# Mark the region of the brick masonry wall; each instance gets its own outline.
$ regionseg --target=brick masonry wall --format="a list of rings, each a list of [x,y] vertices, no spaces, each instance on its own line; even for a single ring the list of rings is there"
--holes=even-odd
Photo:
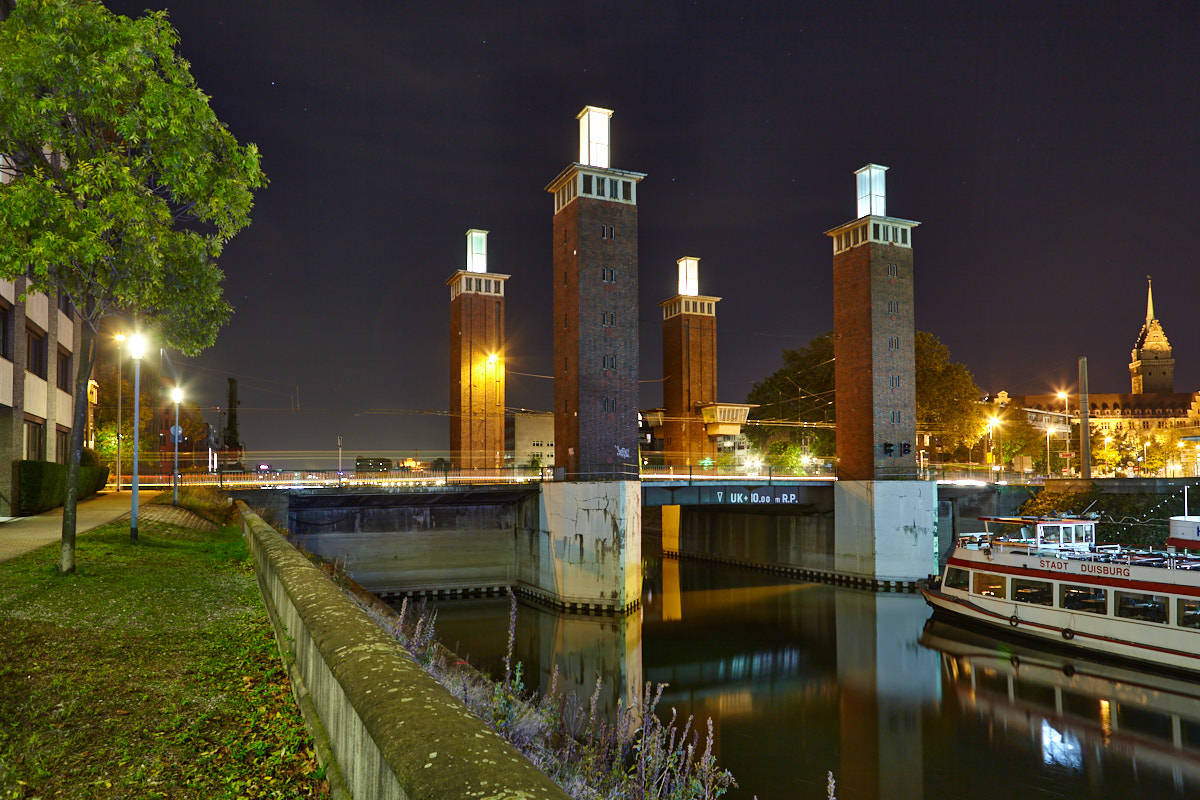
[[[716,402],[717,384],[716,322],[715,316],[681,313],[663,321],[663,392],[665,416],[663,461],[667,464],[695,464],[703,457],[716,457],[716,443],[707,433],[696,404]]]
[[[637,206],[580,195],[555,215],[553,230],[554,253],[555,429],[556,465],[568,467],[568,472],[621,472],[621,464],[629,464],[636,474],[638,451],[637,426],[638,398],[638,281]],[[601,269],[613,269],[613,281],[607,281]],[[615,366],[604,367],[605,356],[615,359]],[[612,226],[614,237],[607,236],[607,226]],[[607,399],[610,411],[603,409]]]
[[[503,296],[463,292],[451,301],[450,326],[450,443],[452,464],[461,468],[477,468],[502,466],[504,454],[504,412],[505,380],[502,360],[490,365],[486,357],[493,353],[503,356],[504,303]]]
[[[892,477],[910,477],[916,474],[915,378],[912,251],[908,248],[869,242],[834,255],[835,377],[838,427],[837,448],[839,477],[850,480],[867,480]],[[884,443],[893,444],[893,455],[884,455]],[[902,444],[910,444],[910,453],[902,454]],[[888,265],[896,265],[898,275],[892,275]],[[892,412],[899,412],[899,422],[892,422]],[[900,305],[889,312],[889,301]]]

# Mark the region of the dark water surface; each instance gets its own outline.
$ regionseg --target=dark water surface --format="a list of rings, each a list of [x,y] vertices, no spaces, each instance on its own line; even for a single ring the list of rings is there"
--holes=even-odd
[[[790,580],[738,568],[667,559],[648,565],[641,611],[623,619],[560,615],[535,606],[519,605],[516,654],[526,667],[526,686],[547,689],[552,666],[559,665],[560,685],[590,697],[598,674],[603,678],[602,703],[609,712],[647,683],[668,683],[659,712],[713,718],[718,763],[732,771],[741,787],[727,795],[733,798],[825,798],[826,771],[833,770],[840,800],[887,798],[971,799],[1200,797],[1200,685],[1013,647],[933,621],[919,594],[882,594]],[[439,604],[437,624],[440,639],[479,666],[500,671],[508,630],[508,600],[457,600]]]

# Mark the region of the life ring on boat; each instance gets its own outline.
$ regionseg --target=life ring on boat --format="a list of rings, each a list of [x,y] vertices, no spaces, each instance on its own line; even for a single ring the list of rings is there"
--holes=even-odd
[[[1009,617],[1009,624],[1014,628],[1018,626],[1020,622],[1020,620],[1016,614]]]
[[[1069,628],[1064,628],[1062,631],[1062,637],[1066,640],[1071,640],[1075,637],[1075,632]]]

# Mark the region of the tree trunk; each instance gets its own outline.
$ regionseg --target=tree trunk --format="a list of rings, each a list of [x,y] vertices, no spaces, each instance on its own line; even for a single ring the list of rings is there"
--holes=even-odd
[[[85,319],[80,345],[77,349],[77,370],[72,394],[74,402],[71,444],[67,465],[68,469],[62,526],[59,572],[65,574],[75,572],[75,546],[77,519],[78,486],[83,442],[88,410],[88,383],[94,363],[97,337],[91,325]]]

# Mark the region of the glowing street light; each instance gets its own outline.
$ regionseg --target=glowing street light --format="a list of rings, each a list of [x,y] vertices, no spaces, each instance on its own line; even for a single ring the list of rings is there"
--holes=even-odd
[[[179,477],[178,458],[179,444],[181,436],[181,429],[179,425],[179,405],[183,398],[183,394],[181,388],[177,386],[172,391],[172,398],[175,408],[175,423],[171,431],[172,439],[174,443],[173,499],[173,505],[178,507],[178,487]]]
[[[139,446],[140,364],[146,349],[146,340],[140,333],[131,337],[129,341],[130,354],[135,364],[134,425],[134,447],[131,489],[131,541],[138,541],[138,506]]]

